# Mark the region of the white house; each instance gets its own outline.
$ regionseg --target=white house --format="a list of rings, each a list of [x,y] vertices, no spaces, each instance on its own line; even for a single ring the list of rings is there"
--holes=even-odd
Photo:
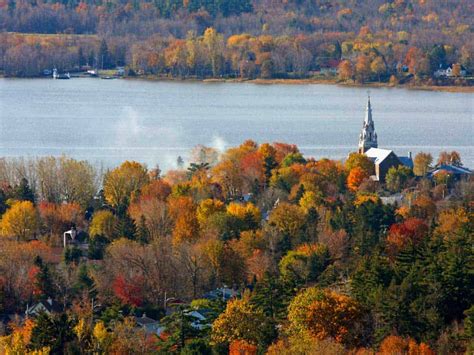
[[[60,304],[56,302],[50,298],[46,299],[48,300],[42,300],[35,304],[31,307],[27,306],[25,313],[27,317],[32,316],[37,316],[42,313],[45,313],[49,315],[60,312],[61,308]]]

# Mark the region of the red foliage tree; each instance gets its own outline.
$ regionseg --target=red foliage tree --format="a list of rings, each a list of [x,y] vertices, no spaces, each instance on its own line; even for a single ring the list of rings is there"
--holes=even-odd
[[[124,303],[138,307],[142,304],[143,300],[142,290],[140,286],[143,282],[143,276],[138,276],[134,277],[131,281],[126,280],[124,276],[120,275],[114,279],[112,287],[115,295],[118,299]]]
[[[394,224],[390,227],[389,234],[387,238],[387,248],[390,254],[393,255],[398,254],[402,250],[408,247],[413,247],[419,244],[427,234],[428,230],[428,226],[426,224],[422,219],[418,218],[408,218],[403,222]]]

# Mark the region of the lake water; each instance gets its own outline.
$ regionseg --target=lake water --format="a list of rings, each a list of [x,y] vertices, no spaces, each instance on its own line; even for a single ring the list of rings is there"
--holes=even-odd
[[[356,150],[367,99],[367,89],[320,85],[260,85],[244,83],[153,82],[137,80],[107,80],[75,78],[70,80],[32,79],[0,79],[0,156],[16,157],[23,156],[67,155],[113,166],[128,158],[167,169],[174,166],[177,156],[186,156],[192,147],[199,144],[221,148],[238,145],[248,138],[262,143],[279,141],[297,144],[303,153],[309,156],[342,159],[350,152]],[[435,158],[441,150],[458,150],[466,166],[474,167],[473,129],[474,123],[474,94],[421,91],[391,88],[370,88],[374,119],[380,147],[392,149],[400,155],[422,151],[431,152]]]

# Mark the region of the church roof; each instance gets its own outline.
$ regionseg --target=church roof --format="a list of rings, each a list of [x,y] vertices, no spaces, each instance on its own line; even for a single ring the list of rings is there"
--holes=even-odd
[[[375,164],[379,164],[389,156],[389,155],[394,152],[392,150],[377,148],[371,148],[365,152],[365,155],[369,158],[373,160]]]

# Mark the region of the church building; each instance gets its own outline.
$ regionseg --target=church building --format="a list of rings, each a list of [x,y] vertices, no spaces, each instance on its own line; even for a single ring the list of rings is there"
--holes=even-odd
[[[359,137],[358,152],[365,155],[374,162],[375,169],[374,174],[371,178],[376,181],[384,182],[386,174],[391,167],[396,167],[400,165],[405,165],[413,169],[413,163],[410,151],[408,157],[399,157],[391,150],[378,148],[377,136],[372,115],[372,109],[369,95],[367,104],[363,126]]]

